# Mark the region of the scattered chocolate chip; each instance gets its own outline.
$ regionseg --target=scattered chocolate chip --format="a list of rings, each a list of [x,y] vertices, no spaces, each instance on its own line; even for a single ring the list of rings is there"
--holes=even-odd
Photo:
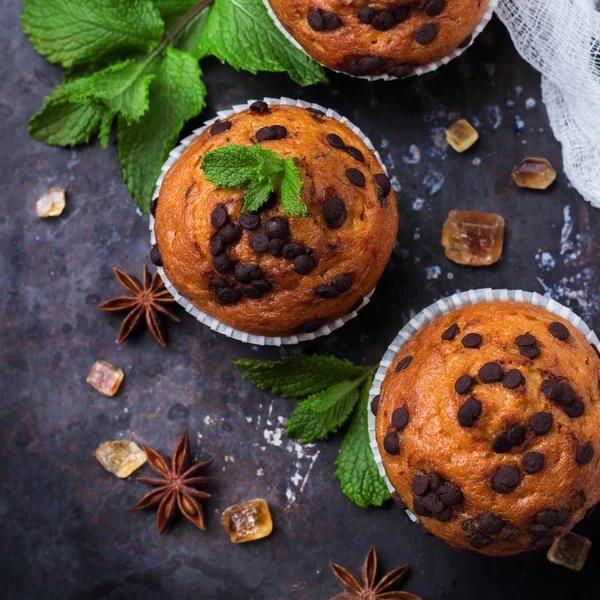
[[[392,414],[391,421],[393,427],[400,431],[405,429],[409,421],[409,414],[406,408],[401,407],[394,410]]]
[[[492,485],[496,492],[503,494],[511,492],[516,488],[520,481],[520,474],[518,469],[513,466],[502,466],[498,468],[492,480]]]
[[[576,455],[576,462],[581,465],[588,464],[593,459],[594,455],[594,448],[591,442],[585,442],[579,446]]]
[[[509,437],[508,432],[504,431],[495,436],[492,442],[492,447],[495,453],[505,453],[509,451],[512,447]]]
[[[211,126],[210,131],[211,136],[213,136],[228,130],[231,129],[232,125],[230,121],[220,121],[215,123],[215,124]]]
[[[443,332],[441,336],[442,340],[446,341],[450,341],[454,339],[458,334],[459,333],[459,329],[458,325],[455,323],[450,326]]]
[[[481,402],[471,397],[458,409],[458,420],[461,426],[470,428],[479,417],[482,411],[482,406]]]
[[[473,38],[472,34],[470,34],[457,46],[459,49],[463,49],[470,45],[471,42]]]
[[[346,170],[346,175],[349,181],[354,185],[358,187],[365,187],[366,183],[366,179],[364,175],[360,170],[354,168],[350,168]]]
[[[392,188],[391,183],[387,175],[381,173],[374,175],[374,178],[381,191],[382,196],[385,197],[389,194]]]
[[[353,280],[353,275],[350,273],[346,273],[340,275],[336,277],[332,280],[331,284],[339,293],[343,293],[348,291],[351,287]]]
[[[287,243],[288,243],[286,239],[271,239],[268,244],[268,249],[271,254],[276,257],[283,257],[283,249]]]
[[[440,486],[444,483],[444,479],[438,474],[434,472],[430,472],[426,475],[429,481],[431,490],[436,491],[438,490]]]
[[[550,509],[543,509],[534,515],[533,519],[533,523],[540,525],[548,529],[555,526],[557,523],[557,511]]]
[[[328,228],[338,228],[345,222],[347,215],[344,202],[338,198],[332,197],[327,199],[326,199],[323,205],[323,212]]]
[[[252,284],[261,294],[261,295],[271,290],[272,286],[271,285],[266,279],[262,278],[256,280],[252,282]]]
[[[324,28],[323,18],[321,12],[316,10],[310,10],[307,15],[307,21],[310,27],[315,31],[322,31]]]
[[[521,445],[525,441],[526,435],[526,430],[524,426],[520,424],[517,424],[510,428],[508,432],[508,439],[512,446],[516,446]]]
[[[366,75],[380,70],[386,65],[386,59],[380,56],[372,55],[367,55],[358,57],[354,56],[347,57],[345,64],[346,71],[353,75]]]
[[[568,328],[563,324],[559,322],[554,322],[549,325],[548,329],[551,335],[560,341],[564,341],[568,339],[570,335]]]
[[[390,9],[393,15],[396,23],[401,23],[405,21],[409,16],[410,8],[406,6],[401,6]]]
[[[520,385],[525,384],[525,379],[521,373],[518,369],[511,369],[506,373],[502,379],[502,385],[509,389],[514,389]]]
[[[480,533],[475,532],[470,539],[470,545],[476,549],[482,549],[488,546],[493,542],[491,538]]]
[[[519,347],[520,353],[521,355],[531,359],[537,358],[540,354],[540,350],[538,346],[535,345],[531,346],[523,346]]]
[[[304,332],[308,333],[312,333],[316,331],[322,327],[324,322],[320,319],[314,319],[303,324],[302,328],[303,328]]]
[[[505,521],[496,514],[490,511],[484,513],[477,518],[477,522],[480,532],[488,536],[498,535],[502,531]]]
[[[528,474],[533,474],[537,473],[543,469],[545,459],[543,454],[536,452],[527,452],[523,457],[522,463],[524,471]]]
[[[372,400],[370,406],[371,411],[373,415],[376,415],[379,407],[380,399],[380,395],[376,395]]]
[[[356,148],[351,146],[347,146],[346,150],[351,157],[360,162],[364,162],[364,156],[362,152]]]
[[[585,406],[582,400],[577,397],[571,404],[563,408],[564,412],[571,418],[576,418],[580,417],[584,414],[585,410]]]
[[[346,146],[344,142],[341,137],[336,134],[327,134],[326,139],[329,144],[330,145],[334,148],[339,149],[346,149]]]
[[[461,343],[467,348],[477,348],[482,342],[482,336],[477,333],[470,333],[461,339]]]
[[[423,45],[427,45],[431,43],[436,39],[437,35],[437,29],[435,25],[431,24],[425,24],[418,28],[415,32],[415,39],[419,44]]]
[[[227,213],[223,204],[219,204],[213,211],[211,215],[211,223],[214,228],[220,229],[227,221],[228,217]]]
[[[395,372],[398,373],[402,371],[407,368],[410,364],[412,360],[412,356],[407,356],[400,360],[395,368]]]
[[[305,275],[311,272],[316,266],[316,262],[313,257],[307,254],[303,254],[296,257],[293,262],[294,266],[294,269],[298,274]]]
[[[239,222],[240,226],[245,229],[252,231],[258,228],[260,224],[260,217],[258,214],[251,212],[245,212],[240,215]]]
[[[327,299],[332,299],[338,297],[339,293],[333,286],[324,284],[316,286],[314,290],[317,295],[322,298]]]
[[[267,103],[263,101],[256,101],[251,104],[249,108],[254,112],[263,113],[265,113],[269,112],[269,108]]]
[[[267,141],[279,140],[284,139],[287,135],[287,130],[284,126],[278,125],[274,125],[270,126],[266,126],[258,130],[256,134],[256,138],[257,142],[261,143]]]
[[[227,244],[231,244],[237,242],[241,236],[241,232],[238,226],[231,222],[228,222],[219,229],[219,237]]]
[[[251,284],[246,284],[241,286],[240,290],[243,295],[249,298],[254,299],[258,299],[262,295],[260,290],[255,285]]]
[[[398,78],[402,78],[406,77],[412,73],[414,69],[414,65],[409,63],[401,64],[394,65],[389,68],[387,72],[390,76]]]
[[[217,272],[222,273],[230,271],[234,267],[233,262],[229,258],[226,252],[221,253],[212,257],[213,265]]]
[[[297,242],[288,242],[283,246],[282,250],[282,254],[285,259],[292,260],[301,255],[306,253],[306,248],[304,245]]]
[[[377,14],[376,10],[370,7],[365,6],[360,9],[358,15],[359,20],[364,24],[370,24],[374,18]]]
[[[515,340],[515,344],[520,347],[529,346],[535,345],[537,342],[536,338],[530,334],[524,334],[516,337]]]
[[[390,431],[385,437],[383,442],[383,446],[386,453],[391,455],[395,455],[399,454],[400,450],[400,445],[398,437],[396,433]]]
[[[465,374],[457,379],[454,386],[455,390],[458,394],[467,394],[475,381],[471,376]]]
[[[209,281],[208,285],[210,292],[216,293],[223,289],[230,287],[226,280],[223,278],[219,277],[217,278],[213,278]]]
[[[225,287],[217,292],[216,296],[218,303],[225,305],[232,304],[236,302],[240,299],[240,295],[239,291],[231,287]]]
[[[446,481],[441,485],[437,491],[440,498],[443,503],[448,507],[453,506],[459,503],[462,499],[462,493],[458,485],[450,481]]]
[[[234,276],[236,280],[242,283],[249,283],[256,279],[262,278],[262,272],[260,267],[256,264],[252,264],[236,263],[234,270]]]
[[[430,513],[437,514],[441,512],[446,508],[445,506],[436,493],[432,492],[423,497],[423,505]]]
[[[342,23],[341,19],[336,13],[332,12],[325,12],[322,18],[324,29],[331,31],[337,29]]]
[[[273,217],[267,221],[264,229],[266,234],[269,239],[280,238],[285,238],[289,233],[289,226],[288,222],[285,218],[281,217]]]
[[[569,384],[565,383],[559,384],[559,389],[560,393],[557,399],[557,403],[564,407],[571,405],[575,401],[576,397],[575,391]]]
[[[225,251],[227,245],[223,241],[219,236],[215,236],[211,243],[211,255],[216,255],[220,254]]]
[[[269,239],[265,233],[261,232],[260,233],[256,233],[250,236],[249,240],[249,244],[254,251],[258,253],[262,253],[266,252],[269,247]]]
[[[150,214],[154,217],[155,217],[157,205],[158,203],[158,198],[156,198],[151,202],[150,209]]]
[[[399,509],[404,510],[408,507],[401,497],[397,492],[392,493],[392,498],[394,502]]]
[[[552,426],[553,422],[553,417],[551,413],[544,411],[540,411],[531,416],[529,420],[529,425],[533,430],[535,434],[539,435],[543,435],[549,432]]]
[[[483,383],[489,384],[501,381],[503,377],[503,369],[498,363],[494,362],[489,362],[484,364],[479,371],[479,375],[480,379]]]
[[[444,10],[445,6],[445,0],[428,0],[424,7],[424,11],[428,16],[433,17],[437,16]]]
[[[151,249],[150,257],[153,264],[157,266],[163,266],[163,264],[158,244],[154,244]]]
[[[396,23],[393,14],[389,11],[383,11],[376,15],[372,20],[371,24],[376,30],[381,31],[386,31],[392,28]]]
[[[412,477],[412,482],[411,484],[413,493],[418,496],[422,496],[428,491],[430,483],[428,478],[424,475],[416,475]]]
[[[443,522],[443,523],[448,522],[452,519],[454,515],[451,507],[447,506],[442,511],[435,515],[435,517],[438,521]]]
[[[425,507],[423,503],[423,499],[417,495],[413,495],[413,511],[417,516],[426,517],[432,516],[431,514]]]
[[[547,379],[542,382],[541,389],[542,392],[549,400],[554,401],[558,400],[560,398],[562,389],[561,384],[553,380]]]

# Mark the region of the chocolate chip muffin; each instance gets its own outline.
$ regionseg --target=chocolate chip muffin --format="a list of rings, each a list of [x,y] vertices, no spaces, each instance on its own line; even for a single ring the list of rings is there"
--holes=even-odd
[[[329,68],[358,76],[386,74],[393,77],[404,77],[412,73],[415,67],[430,64],[447,56],[458,48],[468,45],[473,32],[486,12],[490,0],[383,0],[348,2],[344,0],[269,0],[273,12],[288,32],[312,58]]]
[[[582,519],[600,500],[600,353],[575,326],[545,309],[525,303],[497,301],[477,304],[456,310],[424,327],[402,347],[382,383],[381,392],[373,401],[378,446],[386,472],[401,501],[417,515],[429,531],[456,547],[475,549],[487,555],[508,555],[546,546]]]
[[[374,153],[350,127],[316,109],[257,101],[247,109],[210,126],[195,139],[167,172],[152,210],[155,217],[154,230],[157,242],[152,252],[152,261],[161,267],[174,287],[202,311],[234,329],[256,335],[281,336],[315,332],[325,324],[352,312],[374,288],[389,259],[397,233],[398,219],[396,198],[390,182]],[[220,188],[208,181],[201,166],[207,153],[233,144],[240,146],[259,145],[284,157],[293,157],[302,183],[301,198],[307,209],[306,217],[290,217],[285,214],[279,186],[257,211],[242,212],[247,189]]]

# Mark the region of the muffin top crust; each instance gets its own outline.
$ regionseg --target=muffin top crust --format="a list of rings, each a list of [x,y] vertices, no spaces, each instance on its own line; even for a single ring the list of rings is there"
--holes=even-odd
[[[468,45],[473,31],[481,21],[488,7],[489,0],[377,0],[373,1],[321,0],[268,0],[274,13],[288,32],[313,59],[330,68],[357,76],[386,74],[395,77],[404,77],[412,73],[415,67],[428,64],[444,58],[458,48]]]
[[[319,111],[281,104],[271,105],[259,100],[249,108],[210,126],[192,142],[167,173],[154,206],[156,246],[153,250],[153,262],[164,267],[165,274],[177,290],[203,311],[235,329],[258,335],[281,336],[313,331],[355,309],[374,287],[387,263],[393,247],[398,227],[396,198],[390,182],[374,154],[349,127]],[[285,214],[278,188],[256,212],[242,212],[246,189],[218,188],[206,178],[201,166],[206,153],[232,144],[253,146],[257,144],[284,157],[293,157],[303,182],[301,197],[308,210],[306,217],[290,217]]]
[[[461,308],[425,326],[402,348],[385,376],[380,395],[374,401],[377,441],[385,470],[400,499],[419,517],[430,532],[457,547],[475,549],[488,555],[508,555],[545,546],[582,519],[600,500],[600,355],[575,326],[544,309],[525,303],[495,301]]]

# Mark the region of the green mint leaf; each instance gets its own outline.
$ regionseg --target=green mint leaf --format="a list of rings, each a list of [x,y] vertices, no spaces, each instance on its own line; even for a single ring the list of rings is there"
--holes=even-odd
[[[303,180],[293,158],[289,155],[285,160],[284,173],[280,187],[281,199],[285,214],[291,217],[303,217],[307,216],[308,212],[306,205],[301,198],[301,192],[303,185]]]
[[[274,191],[277,180],[275,176],[268,177],[252,180],[244,196],[244,204],[241,212],[250,212],[258,210],[260,207],[268,201],[270,194]]]
[[[330,356],[312,355],[303,354],[297,356],[284,358],[279,361],[266,361],[243,359],[233,362],[242,370],[243,378],[249,380],[261,389],[269,390],[285,398],[303,398],[324,390],[341,381],[355,379],[365,374],[368,370],[355,365],[349,361]]]
[[[26,0],[22,17],[22,27],[24,32],[29,35],[32,43],[38,52],[52,62],[57,62],[67,67],[88,62],[98,62],[104,57],[117,51],[147,51],[161,39],[164,25],[159,13],[149,0]]]
[[[242,69],[255,73],[259,71],[287,72],[292,79],[302,85],[309,85],[326,81],[323,68],[290,43],[277,28],[268,14],[262,0],[216,0],[210,12],[205,32],[200,45],[201,56],[213,55],[237,69]]]
[[[309,443],[321,439],[326,439],[330,433],[335,433],[342,424],[347,420],[359,398],[359,387],[368,375],[364,375],[352,381],[343,381],[335,384],[323,391],[312,395],[298,405],[287,424],[287,431],[290,436],[298,439],[303,443]]]
[[[110,135],[115,114],[111,111],[106,109],[101,120],[98,136],[102,147],[104,149],[108,148],[110,141]]]
[[[161,167],[175,144],[185,121],[197,115],[204,108],[206,91],[201,79],[201,72],[197,61],[190,55],[173,48],[167,48],[162,56],[152,64],[150,72],[156,76],[150,87],[149,93],[150,107],[138,123],[128,124],[121,116],[118,123],[119,143],[119,156],[125,180],[131,193],[139,207],[147,213]]]
[[[202,160],[201,169],[208,180],[218,187],[227,188],[240,188],[245,186],[254,178],[261,163],[260,146],[247,146],[231,144],[207,153]]]
[[[357,403],[350,421],[350,425],[346,434],[336,461],[337,470],[334,475],[339,479],[342,491],[351,501],[363,508],[371,506],[379,506],[391,497],[384,480],[380,475],[372,453],[367,426],[367,415],[368,393],[373,379],[369,377],[362,386],[359,403]]]
[[[192,8],[197,4],[199,0],[152,0],[154,5],[159,12],[165,24],[165,28],[168,29],[171,27]]]
[[[204,34],[210,11],[210,8],[206,8],[189,23],[177,36],[174,41],[173,46],[192,55],[198,60],[202,57],[200,50],[200,44]]]

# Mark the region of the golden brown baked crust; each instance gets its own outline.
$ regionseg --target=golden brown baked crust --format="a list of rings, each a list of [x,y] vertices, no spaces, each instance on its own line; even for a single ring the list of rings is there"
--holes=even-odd
[[[269,0],[271,7],[281,23],[313,59],[330,68],[356,75],[373,75],[387,73],[393,76],[403,77],[409,74],[415,66],[432,63],[450,54],[458,47],[468,42],[470,36],[485,14],[489,0],[377,0],[373,1],[319,0]]]
[[[376,419],[376,436],[386,473],[399,495],[432,533],[457,547],[476,549],[488,555],[508,555],[543,546],[579,521],[600,499],[600,357],[578,329],[545,309],[524,303],[492,302],[465,307],[442,317],[418,332],[401,350],[384,378]],[[518,369],[526,380],[521,384],[515,371],[511,380],[483,384],[482,379],[497,379],[496,368],[479,369],[488,362],[498,362],[505,376],[509,370]],[[391,426],[392,413],[400,407],[408,410],[408,423],[403,430]],[[461,343],[466,334],[480,333],[483,342],[477,347],[468,348]],[[463,374],[475,379],[470,388],[458,394],[454,385]],[[471,396],[481,403],[481,415],[461,408]],[[450,484],[440,494],[436,474],[459,487],[461,494]],[[459,331],[453,339],[442,339],[442,334],[457,323]],[[399,440],[399,453],[390,455],[383,447],[388,434],[387,449],[394,451],[394,437]],[[394,420],[402,428],[407,416],[400,411]],[[437,501],[445,495],[452,500],[448,509]],[[564,340],[564,329],[551,323],[563,323],[570,335]],[[553,421],[548,431],[548,415],[540,417],[539,412],[550,413]],[[516,337],[528,334],[535,336],[535,343],[530,339]],[[499,467],[504,467],[504,476],[497,477]],[[518,482],[508,480],[518,471]]]
[[[266,113],[248,109],[229,117],[230,128],[212,136],[210,127],[196,138],[166,174],[154,212],[156,239],[166,274],[176,289],[202,310],[231,327],[253,334],[280,336],[312,330],[351,311],[374,287],[387,263],[393,247],[398,227],[396,198],[373,152],[345,125],[320,113],[293,106],[271,105]],[[304,185],[301,197],[311,213],[305,218],[286,217],[278,197],[275,205],[259,212],[260,226],[252,231],[242,228],[239,241],[227,244],[226,252],[232,262],[259,266],[270,290],[261,289],[262,296],[254,299],[243,295],[246,289],[235,277],[233,270],[217,274],[211,253],[212,241],[222,234],[211,222],[211,216],[220,203],[225,206],[229,223],[239,226],[244,190],[218,189],[206,180],[200,166],[202,158],[208,151],[231,144],[255,145],[257,131],[266,126],[284,126],[288,132],[284,139],[263,142],[262,146],[286,156],[296,156]],[[289,223],[289,240],[302,244],[317,264],[306,276],[296,272],[294,261],[266,252],[259,253],[249,245],[252,235],[264,232],[266,222],[274,217],[284,217]],[[332,228],[324,216],[324,203],[333,196],[344,203],[346,219]],[[229,305],[218,302],[219,285],[222,279],[240,298]],[[350,155],[346,148],[336,148],[326,139],[330,133],[340,137],[345,145],[361,152],[363,161]],[[348,178],[347,169],[358,169],[365,177],[365,187],[354,185]],[[350,289],[331,292],[331,284],[340,276],[346,276],[346,284],[351,281]],[[328,286],[329,297],[323,299],[316,291],[317,286]]]

